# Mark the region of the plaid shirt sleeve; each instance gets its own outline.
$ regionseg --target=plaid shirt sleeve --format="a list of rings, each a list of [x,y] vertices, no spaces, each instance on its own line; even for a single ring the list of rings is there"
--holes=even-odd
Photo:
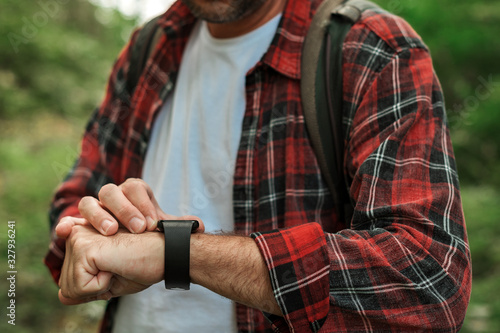
[[[52,233],[52,238],[49,250],[45,257],[44,261],[56,283],[59,279],[64,258],[65,248],[65,240],[57,238],[53,230],[60,219],[66,216],[79,217],[78,205],[81,198],[85,196],[96,196],[100,188],[107,183],[119,183],[120,179],[122,160],[122,148],[126,133],[125,129],[127,116],[130,105],[129,97],[125,91],[124,84],[128,68],[130,53],[130,48],[137,36],[137,30],[122,51],[114,65],[109,78],[105,96],[101,106],[97,108],[87,125],[82,139],[80,156],[64,181],[57,190],[51,205],[49,214]]]
[[[350,227],[337,233],[325,233],[319,223],[310,223],[300,226],[252,235],[267,264],[275,297],[285,317],[269,316],[276,330],[282,332],[381,331],[405,331],[414,330],[457,331],[462,324],[471,291],[471,275],[470,256],[459,190],[459,183],[447,125],[442,91],[433,69],[429,52],[416,33],[401,19],[369,12],[350,32],[344,45],[344,125],[346,129],[345,174],[351,181],[350,193],[356,204]]]

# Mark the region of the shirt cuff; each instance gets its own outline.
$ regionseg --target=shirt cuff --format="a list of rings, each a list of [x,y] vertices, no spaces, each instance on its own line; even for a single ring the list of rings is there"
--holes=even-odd
[[[324,233],[319,223],[309,223],[287,229],[276,230],[269,232],[252,234],[251,236],[256,242],[268,268],[274,295],[284,317],[281,317],[265,314],[277,331],[317,332],[325,322],[329,311],[329,280],[330,262]]]

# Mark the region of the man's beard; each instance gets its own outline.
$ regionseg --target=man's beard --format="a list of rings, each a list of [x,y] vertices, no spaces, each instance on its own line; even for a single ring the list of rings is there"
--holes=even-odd
[[[269,0],[182,0],[183,3],[186,4],[195,17],[213,23],[223,23],[234,22],[247,16],[259,8],[262,4]]]

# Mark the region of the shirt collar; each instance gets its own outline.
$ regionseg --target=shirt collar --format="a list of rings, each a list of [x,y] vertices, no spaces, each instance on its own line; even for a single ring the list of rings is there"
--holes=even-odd
[[[158,24],[163,27],[167,34],[172,33],[179,33],[185,30],[186,27],[195,24],[196,19],[191,13],[188,8],[183,2],[179,0],[173,3],[166,13],[161,16]],[[191,29],[186,29],[189,31]]]
[[[288,0],[277,30],[272,42],[268,50],[264,56],[262,62],[284,75],[294,79],[301,79],[301,60],[302,48],[306,34],[315,11],[319,5],[324,0]],[[184,37],[183,49],[196,20],[196,18],[192,15],[187,7],[180,1],[176,1],[168,11],[168,15],[166,14],[160,18],[159,23],[164,29],[168,37]],[[177,68],[180,63],[182,53],[179,58],[173,59]]]
[[[288,0],[275,36],[269,49],[264,56],[263,62],[282,74],[294,79],[301,79],[301,58],[303,43],[314,13],[319,5],[324,0]]]

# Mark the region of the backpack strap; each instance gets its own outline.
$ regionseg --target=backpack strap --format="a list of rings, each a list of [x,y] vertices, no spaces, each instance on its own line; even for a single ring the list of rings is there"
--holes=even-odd
[[[319,7],[313,19],[304,43],[302,58],[302,69],[301,92],[305,120],[322,174],[330,190],[338,213],[341,220],[345,221],[346,225],[350,225],[354,209],[354,203],[349,194],[348,183],[344,175],[344,156],[343,109],[342,58],[343,43],[347,34],[355,22],[359,20],[364,10],[380,8],[369,1],[357,0],[346,1],[338,0],[325,0]]]
[[[126,83],[126,89],[130,99],[133,95],[140,77],[145,67],[147,62],[163,33],[163,30],[159,28],[158,21],[161,16],[160,15],[145,23],[139,32],[131,51],[130,62],[128,75]]]

